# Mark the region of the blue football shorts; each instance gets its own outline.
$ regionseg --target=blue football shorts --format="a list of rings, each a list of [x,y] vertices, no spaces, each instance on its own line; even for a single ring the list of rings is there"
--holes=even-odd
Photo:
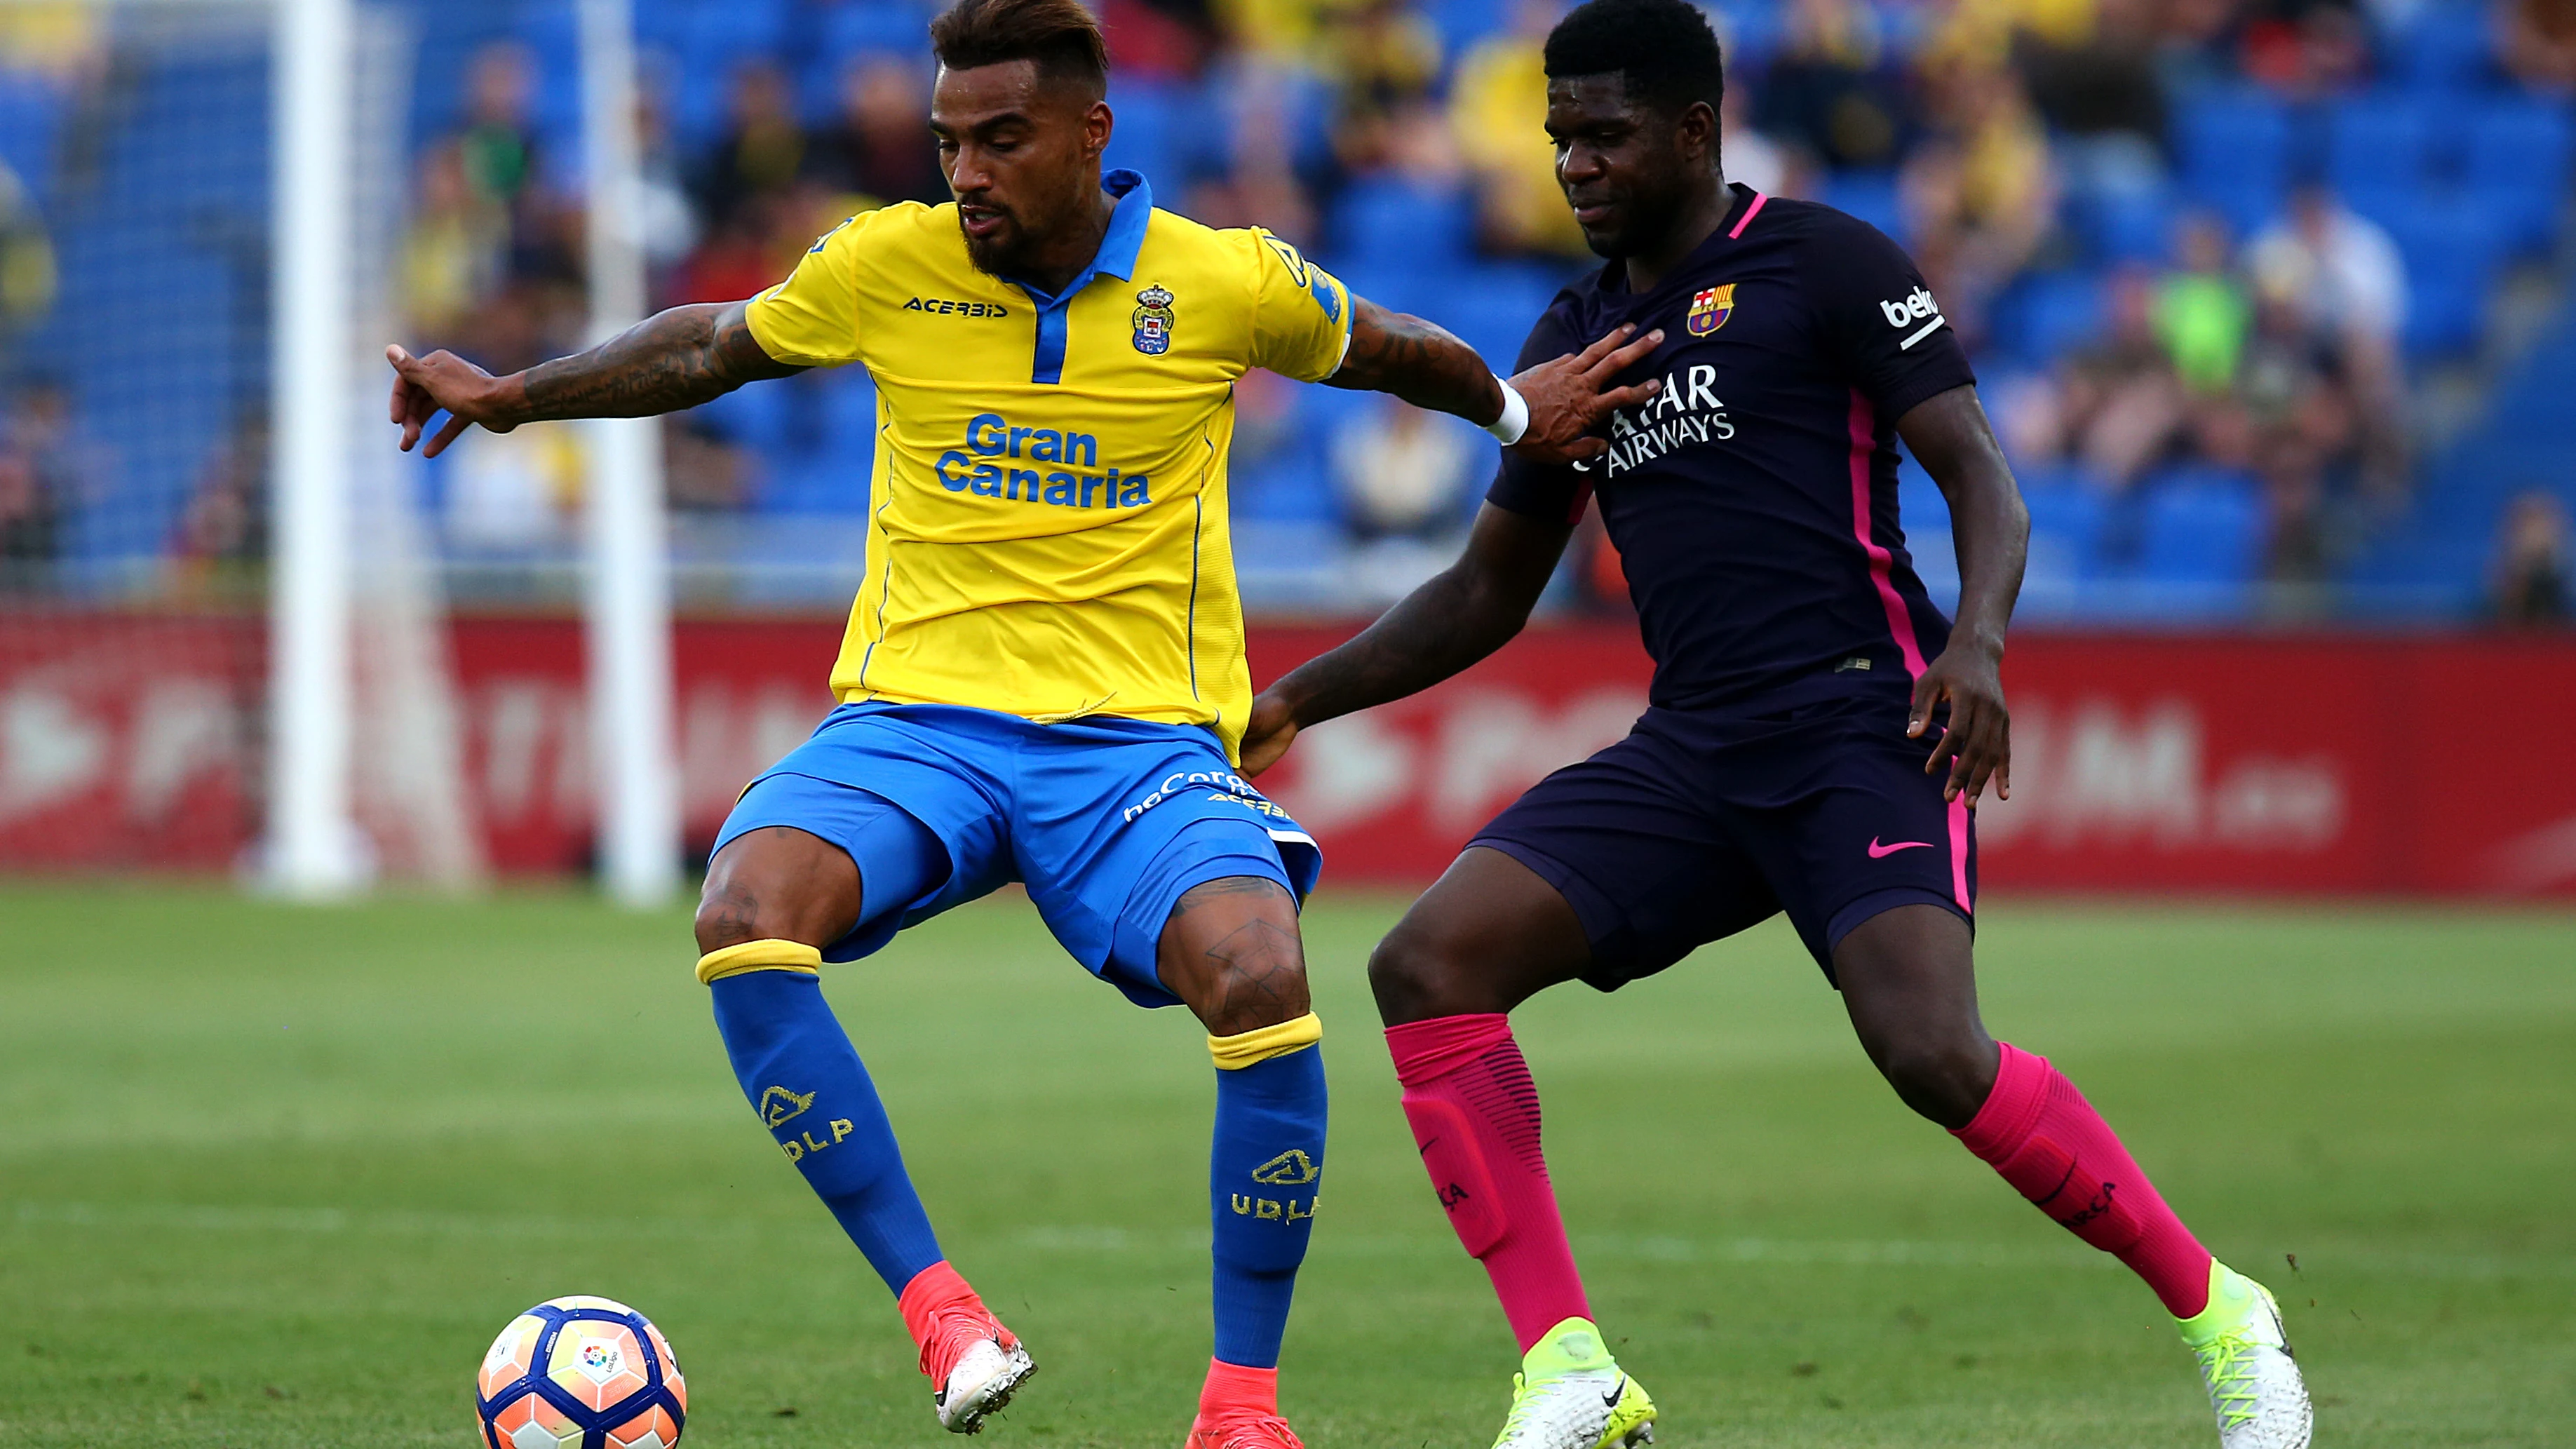
[[[1215,734],[1202,727],[1099,716],[1048,724],[970,707],[866,702],[843,705],[743,792],[716,838],[716,852],[749,830],[794,827],[841,846],[860,868],[864,916],[851,932],[822,950],[826,961],[857,960],[883,947],[902,928],[1018,881],[1060,943],[1086,968],[1147,1007],[1178,1004],[1156,975],[1160,933],[1182,893],[1211,880],[1244,875],[1275,880],[1302,902],[1320,875],[1321,855],[1310,835],[1235,772]]]

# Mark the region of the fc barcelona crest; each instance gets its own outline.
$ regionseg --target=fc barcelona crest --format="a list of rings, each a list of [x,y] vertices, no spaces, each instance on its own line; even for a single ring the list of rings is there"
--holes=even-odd
[[[1137,294],[1138,305],[1132,314],[1133,332],[1132,343],[1137,352],[1158,357],[1169,350],[1175,318],[1172,306],[1174,294],[1155,284]]]
[[[1695,294],[1686,317],[1686,328],[1691,335],[1704,336],[1713,333],[1725,324],[1733,310],[1735,285],[1730,283],[1699,291]]]

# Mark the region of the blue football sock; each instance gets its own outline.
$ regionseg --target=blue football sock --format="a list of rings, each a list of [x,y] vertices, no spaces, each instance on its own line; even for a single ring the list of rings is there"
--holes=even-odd
[[[788,1156],[894,1293],[943,1256],[908,1174],[881,1101],[853,1046],[823,997],[818,977],[805,970],[750,970],[711,982],[716,1023],[743,1091]]]
[[[1298,1269],[1307,1251],[1323,1161],[1327,1119],[1327,1089],[1319,1051],[1309,1036],[1307,1044],[1236,1069],[1219,1069],[1211,1167],[1214,1357],[1224,1363],[1259,1369],[1276,1368]]]

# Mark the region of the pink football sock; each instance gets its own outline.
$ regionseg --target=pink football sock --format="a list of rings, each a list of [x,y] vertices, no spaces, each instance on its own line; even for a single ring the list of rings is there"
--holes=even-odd
[[[1541,1149],[1540,1105],[1534,1084],[1504,1014],[1467,1014],[1388,1027],[1386,1034],[1403,1094],[1402,1104],[1439,1197],[1464,1248],[1485,1266],[1523,1352],[1565,1318],[1591,1316],[1567,1241]]]
[[[2041,1057],[2000,1042],[2001,1062],[1991,1094],[1970,1123],[1953,1134],[2031,1202],[2086,1243],[2115,1255],[2150,1286],[2175,1317],[2192,1318],[2206,1307],[2212,1258],[2163,1200],[2106,1123],[2072,1083]]]

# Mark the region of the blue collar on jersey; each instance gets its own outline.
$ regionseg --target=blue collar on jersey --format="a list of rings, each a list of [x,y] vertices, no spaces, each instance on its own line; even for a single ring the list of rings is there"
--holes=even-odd
[[[1103,175],[1101,188],[1118,201],[1094,259],[1057,294],[1048,294],[1029,282],[1011,279],[1034,303],[1038,312],[1031,382],[1050,385],[1060,383],[1067,342],[1066,308],[1095,278],[1103,273],[1131,281],[1149,224],[1153,201],[1150,185],[1138,171],[1118,168]]]

